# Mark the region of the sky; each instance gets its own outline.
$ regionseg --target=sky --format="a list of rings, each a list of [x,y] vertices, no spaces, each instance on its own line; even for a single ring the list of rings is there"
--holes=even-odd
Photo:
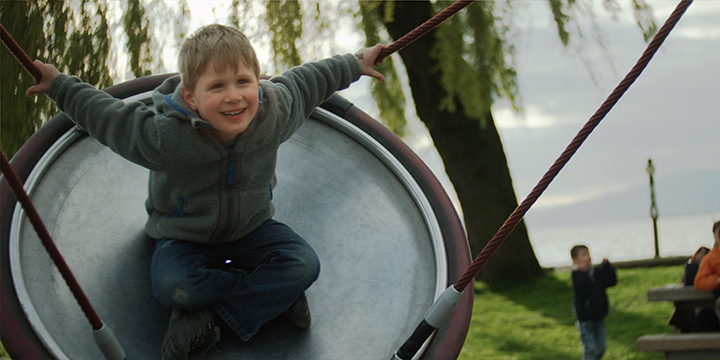
[[[697,212],[720,213],[720,190],[715,181],[720,175],[720,118],[720,21],[720,0],[695,0],[643,73],[595,130],[525,217],[529,226],[562,226],[591,220],[607,221],[648,215],[649,201],[647,161],[652,158],[656,171],[654,177],[660,214],[679,214]],[[611,15],[596,0],[592,8],[574,16],[583,34],[582,40],[574,32],[571,48],[565,48],[561,45],[546,1],[512,1],[518,11],[515,20],[516,67],[523,110],[517,112],[502,98],[493,106],[493,112],[504,146],[518,201],[522,201],[586,122],[595,112],[641,56],[647,45],[632,15],[631,1],[619,0],[619,13]],[[431,140],[415,113],[411,97],[408,92],[407,114],[411,132],[404,140],[431,168],[454,197],[454,192]],[[225,8],[223,1],[191,1],[191,30],[202,24],[216,21]],[[378,113],[370,97],[369,79],[363,79],[340,93],[376,119]],[[362,33],[349,23],[341,26],[331,47],[336,52],[353,52],[362,46]],[[679,2],[670,0],[649,0],[656,22],[660,28]],[[263,63],[269,58],[268,51],[258,44],[258,55]],[[595,34],[600,35],[603,46],[598,45]]]
[[[581,222],[608,221],[649,215],[649,179],[646,169],[648,159],[652,158],[656,170],[654,176],[658,204],[661,214],[680,214],[692,212],[720,212],[720,191],[715,181],[720,175],[720,118],[720,65],[720,0],[700,0],[693,3],[643,73],[590,136],[525,217],[530,226],[562,226]],[[567,49],[561,45],[545,1],[513,2],[525,8],[517,44],[516,66],[523,109],[518,114],[504,99],[496,102],[493,112],[505,149],[518,200],[523,200],[583,126],[635,64],[647,46],[629,8],[629,1],[620,1],[622,12],[613,20],[597,1],[594,9],[602,36],[604,47],[599,47],[588,28],[592,25],[587,17],[578,18],[585,31],[586,38]],[[444,176],[441,163],[429,139],[416,124],[411,124],[416,133],[406,140],[440,177]],[[674,1],[649,1],[659,28],[679,3]],[[352,90],[345,96],[361,105],[366,99],[361,95],[355,95]]]
[[[647,194],[642,208],[646,213],[649,206],[649,179],[645,170],[648,158],[653,159],[658,206],[667,213],[689,212],[693,204],[676,204],[672,193],[682,192],[686,197],[700,199],[696,206],[699,211],[720,212],[720,193],[715,185],[711,188],[681,182],[668,189],[672,179],[720,176],[720,145],[717,136],[720,132],[720,105],[717,101],[720,89],[720,1],[706,0],[693,3],[643,73],[596,129],[538,202],[536,210],[551,210],[585,202],[590,202],[640,189]],[[594,113],[640,57],[646,46],[625,2],[626,7],[617,22],[599,20],[605,32],[605,50],[589,46],[585,54],[594,61],[590,66],[596,75],[593,81],[587,68],[578,57],[562,49],[547,21],[540,16],[519,50],[518,69],[520,80],[520,91],[525,101],[524,113],[518,115],[501,103],[494,108],[518,197],[524,198],[582,126]],[[679,2],[672,1],[650,1],[659,27]],[[533,214],[528,212],[528,221],[532,224]]]

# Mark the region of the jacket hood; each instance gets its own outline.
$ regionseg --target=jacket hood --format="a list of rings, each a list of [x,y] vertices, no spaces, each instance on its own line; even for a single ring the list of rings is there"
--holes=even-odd
[[[152,98],[156,108],[159,113],[163,113],[167,116],[190,121],[194,128],[202,127],[212,129],[211,125],[206,121],[201,119],[199,114],[188,106],[184,100],[181,93],[181,79],[179,75],[168,78],[158,87],[153,91]]]

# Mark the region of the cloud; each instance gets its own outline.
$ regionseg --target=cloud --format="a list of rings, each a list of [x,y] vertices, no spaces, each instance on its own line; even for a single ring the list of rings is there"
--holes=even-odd
[[[507,129],[523,127],[528,128],[542,128],[557,125],[562,122],[558,118],[544,114],[541,108],[533,105],[528,106],[526,110],[519,112],[517,112],[505,101],[498,103],[493,110],[493,117],[498,128],[503,128]]]
[[[562,207],[577,204],[596,200],[629,190],[633,187],[631,184],[620,184],[602,185],[597,184],[588,186],[559,193],[548,192],[548,194],[540,198],[534,206],[539,209],[548,209],[558,207]]]

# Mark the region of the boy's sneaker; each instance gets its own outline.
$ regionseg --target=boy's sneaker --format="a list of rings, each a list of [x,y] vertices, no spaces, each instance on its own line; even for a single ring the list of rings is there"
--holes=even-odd
[[[206,308],[195,311],[189,311],[177,308],[174,308],[170,320],[169,325],[162,344],[161,351],[161,360],[186,360],[189,352],[195,350],[200,350],[204,352],[216,345],[220,340],[220,330],[215,324],[210,310]]]
[[[300,297],[283,313],[290,321],[298,327],[303,328],[308,328],[311,324],[311,317],[307,299],[305,293],[302,293]]]

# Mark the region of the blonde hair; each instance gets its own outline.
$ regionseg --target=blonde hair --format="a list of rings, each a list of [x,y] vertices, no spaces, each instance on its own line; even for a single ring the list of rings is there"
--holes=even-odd
[[[180,50],[179,59],[179,68],[183,86],[189,90],[193,90],[198,79],[211,62],[218,73],[230,67],[236,69],[241,62],[253,69],[257,78],[259,78],[259,65],[255,51],[247,37],[240,31],[235,28],[218,24],[213,24],[198,29],[190,38],[186,39]]]

